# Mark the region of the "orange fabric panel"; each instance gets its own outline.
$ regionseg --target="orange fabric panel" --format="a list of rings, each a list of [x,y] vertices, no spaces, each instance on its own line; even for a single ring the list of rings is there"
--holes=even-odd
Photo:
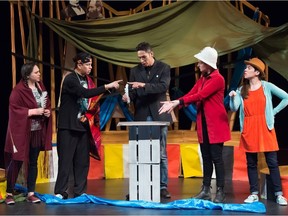
[[[168,177],[171,178],[177,178],[179,177],[180,169],[180,145],[178,144],[167,144],[167,148],[168,166]]]
[[[288,194],[288,176],[287,175],[283,175],[281,172],[281,176],[282,188],[283,195],[287,198]]]
[[[95,160],[94,158],[90,157],[90,165],[88,175],[88,179],[103,179],[104,177],[104,147],[102,144],[100,150],[101,151],[100,156],[101,154],[101,161]]]
[[[234,147],[234,158],[233,175],[232,180],[235,180],[248,181],[247,167],[246,162],[246,156],[244,151],[239,149],[239,147]]]

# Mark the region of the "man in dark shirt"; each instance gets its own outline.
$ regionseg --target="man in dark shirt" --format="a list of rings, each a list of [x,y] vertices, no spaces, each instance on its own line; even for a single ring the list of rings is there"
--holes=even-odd
[[[72,166],[74,177],[74,198],[86,192],[87,179],[89,168],[89,157],[91,132],[90,131],[89,125],[83,124],[83,118],[85,118],[85,112],[89,109],[88,104],[94,101],[97,101],[97,96],[112,88],[119,89],[119,84],[122,80],[115,81],[97,88],[95,86],[92,79],[88,75],[90,74],[92,67],[92,59],[90,55],[82,52],[77,54],[73,59],[75,64],[74,71],[67,75],[64,79],[61,92],[61,101],[59,110],[58,121],[57,142],[58,164],[58,173],[54,191],[55,195],[60,198],[68,198],[67,192],[70,168]]]
[[[160,101],[167,101],[166,92],[168,91],[170,83],[170,66],[154,58],[154,54],[149,43],[143,42],[136,47],[137,54],[140,61],[140,64],[131,69],[130,74],[129,83],[133,89],[129,92],[129,96],[134,105],[135,110],[134,117],[134,121],[161,121],[172,122],[172,118],[170,114],[159,115],[158,111],[160,108]],[[170,198],[171,196],[167,190],[168,178],[168,167],[166,146],[168,127],[166,126],[161,127],[160,142],[160,187],[161,191],[160,193],[162,198]],[[128,99],[126,94],[124,94],[122,98],[126,103]]]

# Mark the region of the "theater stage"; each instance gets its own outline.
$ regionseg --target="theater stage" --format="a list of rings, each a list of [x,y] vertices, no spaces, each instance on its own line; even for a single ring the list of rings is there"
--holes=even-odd
[[[16,203],[14,206],[8,206],[5,204],[0,204],[0,214],[3,215],[260,215],[256,213],[231,211],[213,210],[193,210],[175,209],[171,210],[149,209],[103,205],[93,204],[95,203],[75,204],[70,204],[60,205],[40,203],[41,204],[32,204],[25,201]],[[128,179],[111,179],[109,180],[99,179],[89,180],[87,193],[98,197],[116,200],[124,200],[125,196],[128,192]],[[197,193],[201,186],[202,182],[202,178],[171,178],[168,185],[172,198],[169,200],[162,200],[161,203],[166,203],[171,201],[189,198]],[[226,203],[234,203],[241,204],[248,195],[249,190],[248,181],[234,181],[227,181],[225,189],[226,193]],[[274,202],[260,199],[260,201],[266,206],[266,215],[288,215],[288,207],[280,206]],[[42,194],[53,194],[54,183],[42,183],[36,185],[36,191]],[[212,182],[212,196],[215,197],[215,179]]]

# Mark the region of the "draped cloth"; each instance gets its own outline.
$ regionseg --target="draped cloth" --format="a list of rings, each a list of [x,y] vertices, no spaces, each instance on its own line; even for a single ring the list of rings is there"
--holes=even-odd
[[[51,114],[49,118],[43,117],[28,117],[28,110],[31,109],[38,108],[35,98],[31,90],[23,80],[20,80],[18,84],[14,88],[11,93],[9,100],[9,118],[6,137],[5,148],[5,166],[8,166],[10,164],[11,160],[22,161],[24,162],[26,168],[29,161],[29,149],[31,141],[31,118],[42,118],[41,125],[42,128],[41,133],[41,137],[39,145],[41,151],[45,151],[43,164],[39,164],[39,166],[43,166],[43,174],[45,177],[49,176],[49,161],[47,155],[47,151],[52,150],[52,119]],[[46,109],[51,109],[51,103],[49,98],[47,96]],[[43,84],[41,80],[38,84],[42,91],[46,91],[44,84]],[[25,170],[25,174],[27,174],[27,170]]]
[[[80,204],[93,203],[97,205],[104,205],[108,208],[110,206],[135,208],[136,212],[138,207],[139,209],[172,210],[179,210],[180,214],[190,213],[184,210],[210,210],[210,215],[212,210],[219,210],[226,211],[226,215],[230,212],[240,212],[266,214],[266,209],[265,205],[261,202],[254,202],[250,204],[224,203],[215,203],[211,201],[191,198],[189,199],[184,199],[176,200],[166,203],[160,203],[148,201],[135,200],[127,201],[119,200],[115,200],[93,196],[94,195],[84,194],[75,198],[68,199],[64,200],[50,194],[42,194],[35,192],[36,195],[44,202],[48,205],[59,205]],[[20,191],[27,192],[27,189],[19,185],[16,185],[16,189]]]
[[[39,18],[46,25],[64,39],[68,41],[74,46],[91,54],[101,60],[117,65],[128,67],[133,67],[139,62],[135,55],[135,46],[140,42],[147,40],[152,46],[157,59],[169,64],[172,68],[192,64],[196,62],[194,55],[205,46],[214,46],[218,52],[220,56],[240,50],[247,47],[252,47],[256,55],[261,58],[273,69],[279,73],[288,80],[288,23],[278,27],[266,27],[254,21],[242,13],[228,1],[178,1],[170,4],[147,11],[127,16],[116,17],[98,20],[68,21],[49,18]]]
[[[5,148],[5,152],[11,154],[12,158],[10,159],[27,162],[29,159],[30,133],[31,133],[31,117],[28,116],[28,110],[31,109],[38,108],[35,98],[30,88],[29,89],[22,79],[15,87],[12,91],[9,101],[9,119],[8,123],[6,139]],[[52,120],[51,115],[49,118],[45,118],[42,122],[42,137],[40,146],[42,151],[52,150],[52,145],[51,141],[52,137]],[[49,100],[47,97],[46,109],[50,109],[51,105]],[[42,82],[39,82],[40,87],[44,92],[46,90]]]
[[[87,119],[89,124],[90,134],[89,132],[90,140],[90,156],[98,160],[101,160],[100,155],[101,140],[100,123],[100,119],[99,115],[100,111],[100,106],[99,101],[103,94],[89,98],[88,103],[88,110],[86,111],[85,116]],[[88,88],[90,89],[96,87],[92,79],[87,75]]]

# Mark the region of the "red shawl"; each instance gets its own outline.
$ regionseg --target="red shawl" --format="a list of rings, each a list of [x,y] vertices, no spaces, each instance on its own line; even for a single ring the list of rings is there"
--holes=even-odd
[[[22,79],[15,87],[12,91],[9,100],[9,118],[6,137],[5,150],[6,153],[10,153],[13,160],[25,161],[27,162],[29,158],[30,132],[31,132],[31,118],[28,117],[28,109],[38,108],[36,101],[30,88],[25,85]],[[43,134],[42,137],[41,150],[52,150],[52,145],[51,141],[52,139],[52,120],[51,116],[43,122],[42,129]],[[50,100],[47,98],[46,108],[49,109],[51,108]],[[45,91],[45,87],[41,81],[39,84],[43,91]],[[17,149],[17,152],[14,151]]]
[[[100,125],[100,120],[99,116],[100,110],[100,105],[98,102],[102,95],[101,93],[101,95],[92,97],[93,98],[89,98],[88,105],[88,109],[85,115],[88,120],[89,124],[90,132],[90,156],[98,160],[101,160],[100,155],[101,138]],[[87,75],[88,86],[89,90],[90,88],[94,88],[96,87],[92,79],[88,76]]]

